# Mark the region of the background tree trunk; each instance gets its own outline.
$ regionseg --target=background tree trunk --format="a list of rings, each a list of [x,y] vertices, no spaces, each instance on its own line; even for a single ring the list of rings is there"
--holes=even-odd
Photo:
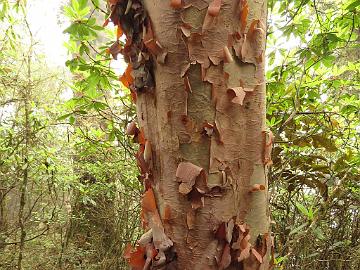
[[[140,71],[142,59],[125,55],[133,69],[134,84],[130,87],[137,95],[137,110],[140,130],[145,140],[141,144],[138,158],[147,190],[142,201],[145,221],[152,230],[155,249],[166,251],[167,269],[269,269],[271,238],[269,234],[269,219],[266,168],[270,161],[272,138],[265,126],[265,101],[264,56],[266,24],[266,2],[253,0],[175,1],[145,0],[145,8],[149,20],[145,19],[144,44],[156,60],[149,74],[154,77],[155,87],[138,87],[139,81],[145,77]],[[173,243],[173,248],[167,249],[171,244],[166,237],[157,235],[159,226],[155,220],[156,212],[148,209],[152,191],[155,195],[156,204],[165,233]],[[161,264],[161,254],[153,260],[153,265]],[[127,31],[123,18],[119,16],[122,27]],[[137,40],[131,30],[133,45]],[[162,244],[157,243],[158,239],[162,239]],[[148,160],[151,148],[151,161]]]

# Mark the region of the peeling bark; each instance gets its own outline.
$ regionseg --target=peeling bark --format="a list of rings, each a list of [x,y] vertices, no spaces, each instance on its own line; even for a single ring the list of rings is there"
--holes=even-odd
[[[120,0],[112,4],[112,19],[114,23],[137,28],[133,31],[122,27],[127,39],[133,39],[122,49],[122,53],[137,52],[124,56],[131,66],[143,72],[131,72],[131,79],[126,73],[122,78],[123,83],[136,93],[136,101],[139,126],[144,139],[139,141],[140,147],[138,161],[146,190],[145,197],[151,192],[155,198],[150,212],[143,199],[143,211],[149,229],[161,231],[166,248],[160,248],[159,240],[153,243],[158,253],[163,252],[160,263],[152,258],[143,262],[150,269],[155,269],[157,264],[166,269],[268,269],[271,246],[269,227],[268,192],[266,169],[269,164],[272,139],[265,126],[265,98],[264,65],[266,0],[155,0],[133,1],[128,14],[138,14],[142,20],[135,20],[120,14],[114,15],[114,10],[122,10],[128,1]],[[129,126],[127,134],[137,137],[138,133],[134,126]]]

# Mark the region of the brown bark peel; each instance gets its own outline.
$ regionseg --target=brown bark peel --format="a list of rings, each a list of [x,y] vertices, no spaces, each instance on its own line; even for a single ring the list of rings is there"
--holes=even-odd
[[[272,139],[265,127],[265,102],[264,61],[266,0],[184,0],[180,1],[144,0],[144,11],[146,15],[142,22],[147,35],[146,44],[138,41],[135,49],[150,57],[140,65],[136,65],[137,57],[128,59],[134,68],[148,71],[154,82],[144,80],[146,76],[138,79],[140,72],[131,72],[135,80],[128,86],[137,92],[137,109],[139,126],[146,139],[141,149],[145,165],[142,173],[150,175],[146,192],[153,191],[156,211],[144,211],[153,235],[158,234],[162,236],[163,245],[153,239],[153,243],[165,265],[164,269],[268,269],[271,244],[269,233],[269,212],[267,208],[268,193],[267,189],[266,168],[269,164]],[[151,270],[158,262],[156,258],[151,263],[146,262]],[[129,31],[125,27],[121,27],[128,37]],[[219,230],[224,225],[223,238]],[[129,134],[136,132],[129,126]],[[159,213],[163,213],[161,221]],[[133,3],[143,3],[133,0]]]

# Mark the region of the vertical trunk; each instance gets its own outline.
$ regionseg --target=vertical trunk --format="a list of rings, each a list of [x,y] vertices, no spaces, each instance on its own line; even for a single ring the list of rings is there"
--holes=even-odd
[[[138,159],[146,189],[142,204],[145,225],[152,229],[152,241],[144,235],[137,250],[126,254],[133,269],[138,269],[133,260],[142,245],[147,251],[147,259],[145,263],[153,266],[166,264],[165,269],[269,269],[271,239],[269,235],[269,219],[266,168],[270,161],[271,135],[265,128],[265,98],[264,59],[266,12],[266,0],[144,0],[143,28],[137,28],[138,20],[131,21],[133,30],[129,31],[130,10],[124,13],[122,7],[124,1],[113,1],[112,20],[123,28],[128,40],[123,51],[132,71],[133,80],[123,76],[122,81],[130,87],[136,99],[140,135],[135,132],[140,144]],[[139,12],[139,1],[131,1],[135,14]],[[159,253],[155,256],[148,250],[151,243]],[[149,53],[154,60],[144,61]],[[152,193],[155,197],[156,204],[151,203]]]
[[[30,99],[31,83],[31,52],[32,48],[30,47],[29,53],[27,57],[28,85],[23,89],[24,111],[24,116],[25,120],[24,127],[24,137],[25,145],[23,151],[23,175],[22,180],[20,184],[20,203],[19,208],[18,219],[20,230],[19,252],[17,264],[17,269],[22,270],[22,262],[25,244],[26,232],[24,216],[25,205],[26,203],[27,189],[29,178],[28,168],[29,162],[28,164],[31,131],[30,120]]]

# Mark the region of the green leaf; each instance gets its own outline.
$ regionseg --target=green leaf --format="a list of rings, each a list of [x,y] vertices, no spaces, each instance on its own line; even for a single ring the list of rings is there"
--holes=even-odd
[[[74,10],[78,12],[80,7],[79,2],[76,0],[72,0],[71,3]]]
[[[79,4],[79,8],[82,9],[86,8],[88,3],[88,0],[78,0]]]
[[[305,206],[300,203],[296,202],[296,206],[301,213],[307,217],[309,217],[309,212]]]
[[[75,118],[72,114],[69,118],[69,122],[72,126],[75,122]]]
[[[349,4],[346,8],[346,10],[353,10],[357,8],[360,4],[360,0],[355,0],[353,3]]]
[[[74,114],[73,113],[69,113],[64,115],[63,115],[57,118],[57,121],[60,121],[66,119],[70,116]]]
[[[299,233],[301,231],[307,226],[308,226],[308,222],[306,222],[292,230],[289,234],[289,236],[295,234]]]

